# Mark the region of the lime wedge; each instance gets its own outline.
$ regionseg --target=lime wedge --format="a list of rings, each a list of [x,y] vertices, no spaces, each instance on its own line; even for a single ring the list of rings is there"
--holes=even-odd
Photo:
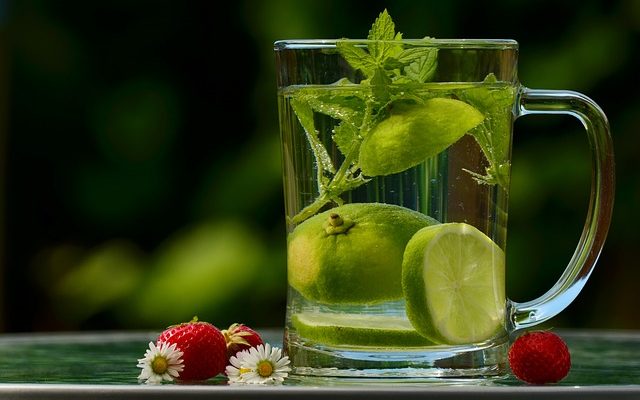
[[[434,343],[419,334],[405,318],[392,316],[372,316],[356,314],[318,313],[306,312],[292,315],[291,323],[301,337],[317,343],[336,346],[363,346],[384,348],[399,347],[419,347],[433,345]]]
[[[473,226],[462,223],[448,223],[424,228],[417,232],[408,243],[404,254],[402,284],[406,302],[407,315],[416,331],[437,343],[450,344],[468,344],[481,342],[495,336],[504,325],[505,316],[504,253],[493,241]]]

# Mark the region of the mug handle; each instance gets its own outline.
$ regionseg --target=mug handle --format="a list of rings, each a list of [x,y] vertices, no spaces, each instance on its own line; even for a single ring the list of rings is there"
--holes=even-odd
[[[563,310],[573,301],[584,286],[596,263],[604,244],[610,223],[613,205],[615,181],[613,148],[607,118],[599,106],[591,99],[580,93],[562,90],[539,90],[522,87],[516,103],[515,118],[531,114],[567,114],[576,117],[584,126],[589,140],[592,156],[592,171],[590,199],[584,228],[575,251],[565,270],[553,287],[541,296],[533,300],[521,303],[509,301],[511,323],[513,330],[529,328],[553,317]]]

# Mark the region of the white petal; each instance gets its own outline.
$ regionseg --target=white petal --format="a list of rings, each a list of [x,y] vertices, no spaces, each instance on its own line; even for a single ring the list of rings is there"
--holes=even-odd
[[[287,366],[291,363],[290,362],[289,358],[286,356],[276,361],[275,365],[277,370],[284,368],[291,369]]]
[[[259,383],[260,376],[256,373],[253,371],[245,373],[242,375],[244,382],[251,384]]]
[[[169,381],[173,381],[173,377],[171,376],[166,372],[161,375],[160,374],[161,381],[164,380]]]
[[[146,368],[142,370],[138,377],[139,380],[144,380],[148,379],[151,375],[151,370],[150,368]]]
[[[268,358],[270,357],[271,349],[271,345],[268,343],[264,345],[263,349],[262,347],[261,358],[263,359]]]
[[[244,377],[240,375],[236,376],[229,376],[228,379],[228,383],[233,384],[247,383],[244,381]]]
[[[244,358],[246,358],[246,353],[242,352],[239,352],[236,356],[232,356],[229,361],[231,365],[232,365],[237,368],[240,368],[243,362]]]
[[[258,352],[255,348],[251,348],[251,349],[248,354],[245,355],[242,360],[243,365],[248,367],[255,368],[255,367],[259,362],[261,360],[260,356]]]
[[[161,376],[156,374],[152,374],[146,381],[145,383],[150,384],[157,384],[161,383],[162,379],[162,377]]]
[[[269,357],[273,360],[277,360],[281,358],[282,357],[281,352],[281,350],[277,347],[273,347],[271,350]]]

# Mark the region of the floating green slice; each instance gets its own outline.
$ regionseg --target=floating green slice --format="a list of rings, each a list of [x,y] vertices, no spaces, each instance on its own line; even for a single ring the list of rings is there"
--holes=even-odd
[[[291,323],[302,338],[321,344],[336,346],[362,346],[386,348],[395,347],[419,347],[433,345],[434,343],[419,334],[405,318],[392,316],[354,314],[320,313],[305,312],[292,315]]]
[[[402,284],[406,302],[407,315],[413,326],[420,334],[436,342],[446,344],[467,344],[481,342],[495,336],[504,325],[505,314],[504,253],[493,241],[473,226],[462,223],[447,223],[424,228],[417,232],[408,243],[404,254]]]
[[[484,115],[471,105],[458,100],[446,98],[433,98],[426,101],[422,104],[398,104],[394,106],[391,115],[375,126],[362,143],[359,155],[359,164],[363,173],[368,176],[389,175],[403,171],[416,165],[428,158],[436,155],[460,139],[463,135],[483,121]]]

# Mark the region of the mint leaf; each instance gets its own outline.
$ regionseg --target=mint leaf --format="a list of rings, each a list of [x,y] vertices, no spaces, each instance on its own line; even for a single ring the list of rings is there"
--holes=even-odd
[[[437,56],[437,49],[433,48],[425,47],[413,47],[415,48],[406,49],[397,55],[397,60],[404,65],[412,63],[424,57],[432,57],[434,52],[435,52]]]
[[[387,70],[397,69],[401,69],[406,65],[394,57],[389,57],[385,59],[383,67]]]
[[[392,43],[384,43],[386,42],[394,40],[396,36],[395,29],[395,25],[386,9],[385,9],[374,22],[369,32],[367,39],[371,41],[368,45],[369,51],[372,57],[380,63],[389,55],[389,53],[394,46]]]
[[[318,212],[330,202],[342,204],[341,194],[369,182],[363,174],[361,148],[378,126],[391,119],[390,115],[401,105],[412,105],[440,110],[437,101],[428,103],[432,97],[445,96],[440,92],[426,92],[420,84],[432,79],[437,67],[437,49],[418,46],[405,50],[401,32],[395,32],[395,24],[385,9],[374,22],[368,34],[366,45],[345,39],[336,41],[336,50],[354,70],[363,72],[364,78],[357,85],[343,78],[335,84],[342,87],[345,82],[349,86],[333,92],[324,87],[320,90],[316,88],[305,88],[296,93],[291,105],[305,131],[316,161],[319,196],[291,219],[293,223],[301,222]],[[332,130],[332,140],[344,158],[336,171],[328,153],[315,130],[314,113],[323,114],[337,121]],[[457,134],[460,129],[440,126],[437,121],[422,124],[417,131],[433,133],[426,138],[420,137],[418,143],[403,141],[398,145],[406,149],[424,145],[420,140],[427,142],[442,139],[432,147],[448,145],[451,139],[441,134],[453,131]],[[471,119],[458,115],[450,117],[455,121]],[[449,99],[449,104],[457,104],[455,100]],[[430,119],[421,114],[419,119]],[[446,109],[457,108],[453,105]]]
[[[309,105],[313,111],[323,114],[340,121],[340,123],[334,128],[332,138],[343,155],[347,155],[351,146],[357,139],[359,132],[359,128],[363,121],[363,111],[365,108],[364,95],[361,91],[357,91],[352,87],[345,89],[343,83],[337,85],[341,89],[331,90],[328,94],[326,89],[308,88],[301,89],[295,96],[298,100],[303,102]]]
[[[298,99],[293,98],[290,103],[299,121],[305,132],[308,141],[311,147],[317,167],[317,181],[320,194],[322,195],[329,182],[329,178],[325,175],[325,171],[333,174],[336,172],[330,157],[326,149],[318,137],[314,121],[313,111],[310,105]]]
[[[489,87],[490,84],[498,84],[499,82],[493,73],[489,73],[483,81],[483,85],[476,88],[469,89],[465,91],[463,96],[469,101],[487,110],[499,110],[503,108],[512,106],[514,97],[514,92],[512,87]]]
[[[336,44],[337,49],[342,56],[349,64],[354,69],[362,71],[367,77],[371,75],[377,66],[376,60],[371,55],[352,43],[340,39]]]
[[[435,73],[437,66],[437,49],[424,47],[406,50],[400,54],[399,60],[405,60],[408,64],[404,70],[407,77],[417,82],[422,83],[430,80]]]
[[[378,68],[374,71],[373,75],[369,81],[371,88],[374,101],[380,104],[386,103],[390,97],[389,90],[389,86],[392,82],[383,68]]]
[[[359,131],[357,127],[347,122],[343,121],[334,128],[333,133],[332,139],[336,144],[341,153],[346,157],[349,152],[354,142],[358,140]],[[353,161],[357,163],[357,159]]]
[[[408,80],[402,83],[412,84],[412,86],[397,85],[401,80],[399,79],[395,81],[394,92],[390,96],[389,102],[393,104],[398,104],[402,102],[408,102],[414,104],[423,104],[429,98],[438,97],[436,94],[431,96],[422,94],[419,96],[411,90],[415,85],[413,81]],[[407,78],[404,77],[399,77],[403,80]],[[402,88],[399,90],[396,88],[398,87]]]
[[[360,125],[362,118],[362,109],[365,107],[363,101],[354,96],[353,93],[345,93],[342,95],[333,93],[331,94],[321,94],[316,91],[303,91],[295,97],[307,103],[314,111],[327,115],[335,119],[348,121],[354,125]]]
[[[336,47],[345,60],[356,70],[361,70],[367,78],[371,78],[378,68],[385,70],[399,70],[405,65],[397,60],[397,56],[402,53],[403,47],[401,42],[402,38],[402,32],[395,33],[395,25],[388,13],[385,9],[375,21],[370,30],[368,36],[367,52],[353,43],[343,40],[337,42]],[[389,75],[399,75],[391,71]]]
[[[367,39],[373,41],[387,41],[394,40],[396,35],[395,30],[395,24],[386,9],[381,12],[372,25],[369,31]]]
[[[476,140],[489,162],[489,167],[485,170],[486,175],[481,175],[477,173],[471,173],[478,182],[489,184],[498,184],[507,188],[509,177],[509,162],[510,136],[512,120],[512,112],[511,108],[514,102],[515,90],[512,85],[498,83],[495,75],[489,74],[485,79],[482,85],[475,88],[465,90],[460,92],[459,97],[468,103],[477,108],[487,116],[483,123],[469,132]]]

